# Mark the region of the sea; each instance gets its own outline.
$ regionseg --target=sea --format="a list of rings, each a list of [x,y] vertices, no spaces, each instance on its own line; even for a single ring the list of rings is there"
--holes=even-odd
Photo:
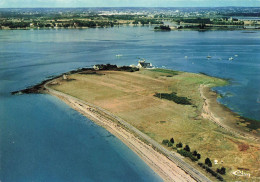
[[[137,64],[139,58],[143,58],[157,67],[197,73],[202,73],[212,76],[228,79],[230,84],[226,86],[212,88],[223,96],[217,100],[240,115],[260,121],[260,31],[175,31],[167,32],[153,31],[153,26],[120,26],[122,27],[85,29],[59,29],[25,30],[0,30],[0,182],[41,182],[50,181],[55,182],[90,181],[162,181],[162,179],[132,151],[118,139],[103,128],[98,126],[53,96],[41,94],[17,95],[11,95],[10,92],[26,88],[53,76],[75,69],[83,67],[91,67],[96,64],[109,64],[126,65]],[[115,56],[119,54],[123,56]]]

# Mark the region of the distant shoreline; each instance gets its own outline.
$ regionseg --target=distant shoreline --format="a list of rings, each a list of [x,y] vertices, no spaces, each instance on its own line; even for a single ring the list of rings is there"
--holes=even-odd
[[[147,25],[149,24],[143,25],[124,24],[119,24],[121,25],[108,26],[102,27],[96,26],[98,27],[43,27],[45,28],[35,27],[17,28],[1,28],[0,26],[0,30],[70,30],[83,29],[81,30],[90,29],[102,29],[107,28],[122,27],[126,27],[124,26],[131,27],[142,27],[155,26],[159,24],[153,24]],[[205,29],[195,28],[179,28],[181,29],[171,27],[171,30],[168,31],[256,31],[256,32],[260,31],[260,28],[235,28],[237,27],[232,28],[228,27],[228,28],[223,26],[221,27],[214,26],[212,27],[206,27]],[[167,31],[158,29],[156,30],[153,29],[153,31],[158,32],[169,32]]]

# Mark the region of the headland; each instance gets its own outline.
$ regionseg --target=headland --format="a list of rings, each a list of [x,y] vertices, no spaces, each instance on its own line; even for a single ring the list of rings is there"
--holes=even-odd
[[[259,129],[246,127],[250,123],[216,102],[217,93],[212,92],[209,88],[229,84],[226,80],[205,75],[161,69],[142,69],[134,70],[128,67],[114,69],[96,70],[89,68],[85,68],[70,72],[46,81],[34,87],[21,91],[23,93],[49,93],[58,97],[75,109],[105,128],[120,139],[134,151],[155,171],[166,181],[204,181],[209,179],[230,180],[239,179],[232,172],[242,168],[251,174],[251,179],[258,179],[259,174],[257,165],[255,161],[259,156]],[[214,165],[201,168],[206,158],[210,159]],[[223,167],[226,169],[225,174],[214,172]],[[197,173],[199,169],[199,175],[194,174],[193,168]],[[240,177],[241,181],[248,177]],[[180,142],[184,149],[179,146]],[[186,154],[182,153],[185,149]]]

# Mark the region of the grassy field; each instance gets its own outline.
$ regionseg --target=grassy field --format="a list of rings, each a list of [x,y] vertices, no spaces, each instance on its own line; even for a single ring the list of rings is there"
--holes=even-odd
[[[201,97],[198,89],[201,84],[207,85],[211,87],[226,85],[227,81],[217,78],[210,77],[205,75],[158,69],[152,70],[143,70],[133,73],[117,71],[99,71],[98,74],[74,74],[68,76],[73,81],[68,81],[60,79],[56,85],[51,85],[52,88],[76,97],[104,108],[125,120],[160,143],[165,139],[169,139],[173,137],[176,143],[181,142],[190,146],[191,151],[196,150],[202,155],[199,161],[204,163],[205,158],[209,157],[212,161],[214,170],[223,166],[227,169],[227,174],[222,176],[228,181],[245,180],[254,179],[259,176],[259,169],[260,149],[259,145],[255,142],[233,136],[229,133],[212,122],[201,117],[201,112],[204,101]],[[186,97],[190,100],[191,105],[176,104],[175,102],[153,96],[156,93],[172,93],[173,91],[179,97]],[[234,176],[232,172],[243,167],[246,173],[251,173],[251,178]],[[214,164],[213,160],[218,160],[218,164]],[[170,151],[175,149],[168,148]]]

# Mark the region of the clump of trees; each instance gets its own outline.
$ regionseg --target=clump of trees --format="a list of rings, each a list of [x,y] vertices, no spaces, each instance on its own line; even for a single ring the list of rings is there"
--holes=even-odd
[[[183,144],[180,142],[176,144],[176,148],[174,146],[173,149],[178,149],[176,150],[178,151],[176,152],[185,157],[187,157],[191,159],[191,161],[195,162],[201,159],[201,154],[199,154],[195,149],[192,153],[189,145],[185,145],[185,146],[182,150]],[[222,178],[221,173],[222,175],[226,173],[226,169],[223,167],[215,171],[210,167],[212,167],[212,163],[209,157],[205,159],[205,164],[204,164],[200,162],[197,164],[200,166],[213,176],[217,178],[218,180],[223,181],[224,181],[223,176]],[[169,147],[172,147],[175,141],[174,142],[174,138],[169,139],[171,140],[165,139],[161,143]]]
[[[187,145],[184,147],[184,151],[185,150],[188,152],[190,152],[190,148],[189,145]]]
[[[192,161],[198,161],[198,158],[194,157],[196,156],[193,156],[191,152],[184,150],[186,149],[180,149],[182,150],[177,150],[178,153],[185,157],[189,157]]]
[[[3,26],[4,26],[8,27],[12,29],[19,28],[25,28],[30,26],[30,23],[26,22],[17,22],[5,21],[7,22],[2,22],[0,23],[0,27]]]
[[[105,64],[97,64],[95,65],[98,69],[99,70],[110,70],[119,71],[123,71],[132,72],[139,71],[139,68],[127,66],[118,67],[117,65]]]
[[[171,93],[155,93],[155,95],[154,96],[162,99],[166,99],[174,102],[178,104],[186,105],[190,105],[193,104],[189,101],[191,100],[186,97],[182,97],[176,96],[178,95],[174,92]]]
[[[190,23],[199,23],[202,24],[200,23],[207,24],[211,24],[211,22],[209,18],[203,18],[197,17],[199,18],[183,18],[175,19],[176,22],[181,23],[179,22]]]
[[[160,30],[167,31],[171,31],[171,27],[170,29],[169,24],[168,26],[164,25],[160,25],[162,26],[155,27],[154,30]]]
[[[190,149],[189,145],[185,145],[185,147],[183,149],[177,150],[178,153],[185,157],[189,157],[192,161],[197,161],[201,158],[200,154],[196,151],[191,152]],[[165,139],[162,141],[162,144],[169,146],[167,147],[172,147],[176,149],[184,147],[182,146],[184,145],[180,142],[176,144],[176,148],[174,147],[173,146],[174,142],[175,144],[174,138],[169,139],[171,140]]]
[[[200,166],[208,172],[210,173],[218,179],[218,180],[223,181],[224,181],[223,177],[219,174],[225,175],[223,174],[226,174],[226,169],[223,167],[217,169],[216,172],[212,169],[211,170],[212,164],[212,163],[210,159],[208,158],[205,159],[205,164],[201,163],[198,163],[199,167]]]
[[[178,142],[180,143],[176,144],[177,149],[178,148],[182,148],[183,146],[181,142]]]
[[[210,159],[208,158],[205,159],[205,164],[209,166],[210,167],[212,167],[212,163]]]
[[[92,28],[97,26],[97,24],[93,21],[84,21],[76,20],[72,22],[71,21],[71,26],[72,24],[77,26],[78,27],[88,27]]]
[[[196,150],[194,151],[193,151],[192,155],[197,157],[199,160],[201,157],[201,156]]]
[[[180,142],[176,144],[176,148],[174,146],[173,149],[178,149],[176,150],[178,151],[176,152],[185,157],[187,157],[191,159],[191,161],[195,162],[201,159],[201,154],[199,154],[195,149],[192,153],[189,145],[185,145],[185,146],[182,150],[183,144]],[[210,159],[210,158],[207,157],[204,164],[200,162],[197,164],[200,166],[213,176],[217,178],[218,180],[223,181],[224,181],[223,177],[221,175],[227,174],[226,173],[226,169],[223,167],[219,169],[219,168],[215,171],[210,167],[212,167],[212,163]],[[173,137],[169,139],[164,139],[162,142],[162,144],[168,146],[168,147],[172,147],[175,142]]]
[[[223,167],[222,166],[220,169],[218,167],[217,172],[218,173],[223,175],[226,174],[226,169]]]
[[[162,144],[166,145],[170,142],[168,141],[170,140],[166,139],[162,141]]]
[[[185,145],[184,149],[178,150],[177,151],[178,153],[185,157],[189,157],[192,161],[198,161],[200,159],[200,155],[196,150],[192,152],[191,151],[189,145]],[[176,145],[177,148],[181,148],[182,147],[182,143],[181,142]]]
[[[206,165],[202,163],[198,163],[199,167],[200,166],[213,176],[217,178],[218,180],[223,181],[224,181],[223,177],[212,169]]]
[[[117,71],[123,71],[132,72],[139,71],[139,68],[127,66],[121,66],[123,67],[118,67]]]
[[[162,144],[169,146],[167,147],[172,147],[174,143],[174,139],[172,137],[170,140],[166,139],[162,141]]]

